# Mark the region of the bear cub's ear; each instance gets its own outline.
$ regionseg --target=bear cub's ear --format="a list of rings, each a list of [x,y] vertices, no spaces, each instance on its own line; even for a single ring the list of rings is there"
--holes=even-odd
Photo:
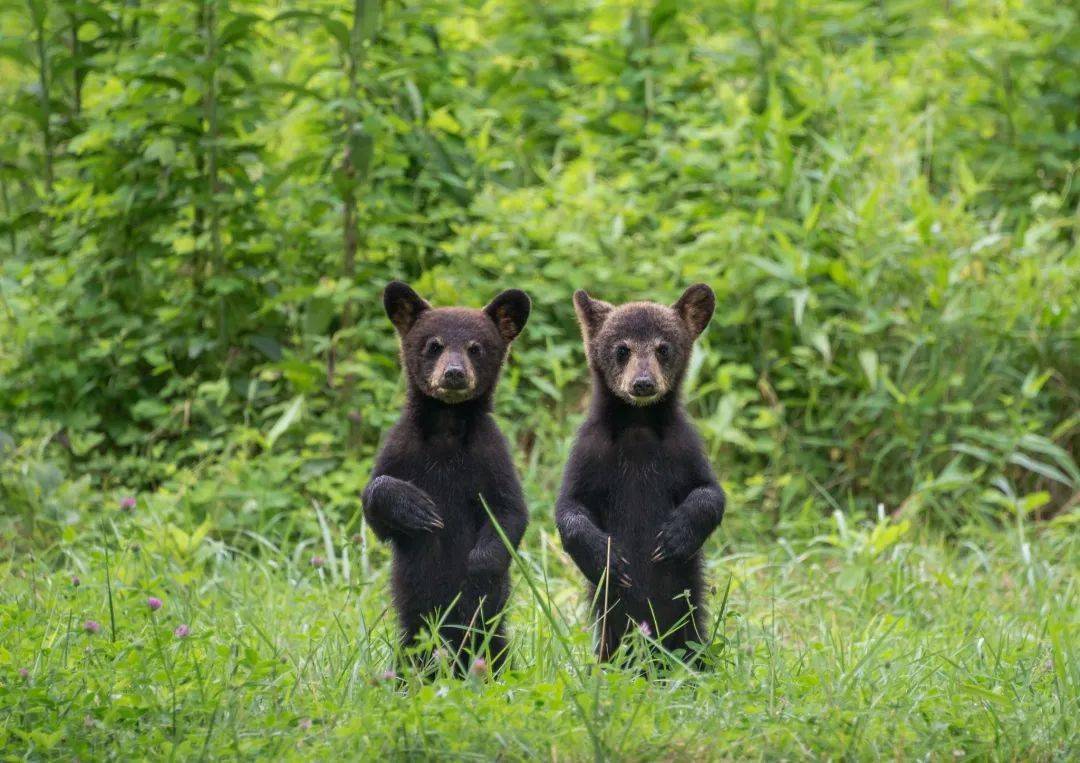
[[[688,287],[681,297],[672,307],[680,317],[688,328],[694,338],[701,334],[710,321],[715,309],[715,294],[707,284],[700,283]]]
[[[507,343],[511,342],[524,328],[531,311],[531,301],[525,292],[518,289],[509,289],[499,293],[483,310],[495,324],[500,334]]]
[[[614,308],[610,303],[600,300],[592,299],[585,290],[580,289],[574,292],[573,299],[576,313],[586,339],[595,335],[609,314]]]
[[[383,294],[383,300],[386,313],[400,335],[404,337],[412,327],[423,312],[431,308],[430,304],[422,298],[408,285],[399,281],[392,281],[385,288]]]

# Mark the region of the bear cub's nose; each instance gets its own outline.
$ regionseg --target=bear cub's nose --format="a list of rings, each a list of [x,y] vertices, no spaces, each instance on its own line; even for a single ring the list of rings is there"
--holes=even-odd
[[[450,366],[445,369],[442,378],[442,386],[449,390],[463,390],[467,385],[467,377],[464,368],[457,366]]]
[[[635,396],[642,397],[650,396],[656,393],[657,389],[656,383],[652,378],[646,377],[638,377],[632,384],[632,392]]]

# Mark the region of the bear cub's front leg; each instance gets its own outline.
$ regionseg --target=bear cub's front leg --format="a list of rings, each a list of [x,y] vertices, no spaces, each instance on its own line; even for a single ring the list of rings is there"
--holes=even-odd
[[[692,558],[698,551],[722,519],[725,508],[725,496],[719,485],[705,485],[694,489],[682,502],[663,525],[657,535],[657,545],[651,557],[652,562],[661,562],[667,560],[684,560]]]
[[[362,494],[366,520],[381,540],[388,540],[397,535],[411,535],[422,532],[431,532],[444,527],[434,500],[422,490],[409,482],[384,475],[373,478]]]

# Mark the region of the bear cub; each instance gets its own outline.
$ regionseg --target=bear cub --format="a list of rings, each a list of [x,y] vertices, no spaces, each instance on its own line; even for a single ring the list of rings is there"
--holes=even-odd
[[[597,608],[598,656],[610,661],[625,635],[644,623],[667,651],[684,650],[682,658],[692,658],[687,642],[705,643],[703,602],[704,584],[700,548],[724,517],[725,497],[708,460],[702,441],[680,404],[679,390],[695,341],[712,317],[716,297],[706,284],[690,286],[672,307],[642,301],[616,306],[592,298],[582,289],[573,295],[593,379],[591,404],[566,465],[555,518],[564,548],[588,580]]]
[[[407,381],[407,397],[401,417],[389,431],[376,457],[372,479],[361,495],[365,518],[378,538],[392,545],[392,595],[402,632],[402,647],[412,646],[425,626],[436,623],[455,660],[455,671],[467,670],[470,660],[483,655],[496,670],[506,658],[506,640],[500,616],[508,599],[510,556],[485,510],[484,501],[515,548],[521,540],[529,516],[506,441],[491,415],[493,394],[508,348],[527,322],[531,305],[527,294],[515,289],[504,291],[482,310],[457,307],[434,308],[405,283],[391,282],[384,291],[384,307],[400,338],[401,358]],[[421,661],[430,665],[430,654]]]

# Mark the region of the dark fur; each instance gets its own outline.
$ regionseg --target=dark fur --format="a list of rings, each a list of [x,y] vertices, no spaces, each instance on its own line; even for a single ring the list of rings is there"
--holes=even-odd
[[[602,660],[610,660],[625,634],[644,622],[667,650],[685,649],[689,641],[705,643],[703,602],[704,586],[700,547],[724,517],[725,497],[706,456],[703,444],[680,404],[679,389],[695,340],[711,318],[715,302],[711,289],[701,284],[689,288],[672,308],[652,303],[631,303],[617,308],[577,291],[575,301],[593,377],[593,399],[565,469],[561,493],[556,506],[556,519],[563,545],[592,586],[598,609],[598,654]],[[650,383],[662,392],[651,399],[637,398],[630,391],[637,385],[647,391]]]
[[[384,291],[385,308],[400,335],[402,363],[407,374],[407,400],[399,421],[391,428],[377,456],[372,478],[362,495],[366,520],[379,538],[393,544],[392,592],[402,631],[402,646],[411,647],[428,622],[443,618],[440,635],[453,651],[460,669],[485,650],[495,669],[505,660],[506,641],[500,616],[508,598],[510,557],[481,502],[482,497],[511,543],[517,546],[527,525],[527,509],[506,441],[491,415],[493,392],[510,343],[525,324],[531,307],[527,296],[519,290],[506,290],[483,310],[462,308],[432,308],[405,284],[393,282]],[[451,367],[460,368],[473,383],[466,389],[444,390],[439,386]]]

